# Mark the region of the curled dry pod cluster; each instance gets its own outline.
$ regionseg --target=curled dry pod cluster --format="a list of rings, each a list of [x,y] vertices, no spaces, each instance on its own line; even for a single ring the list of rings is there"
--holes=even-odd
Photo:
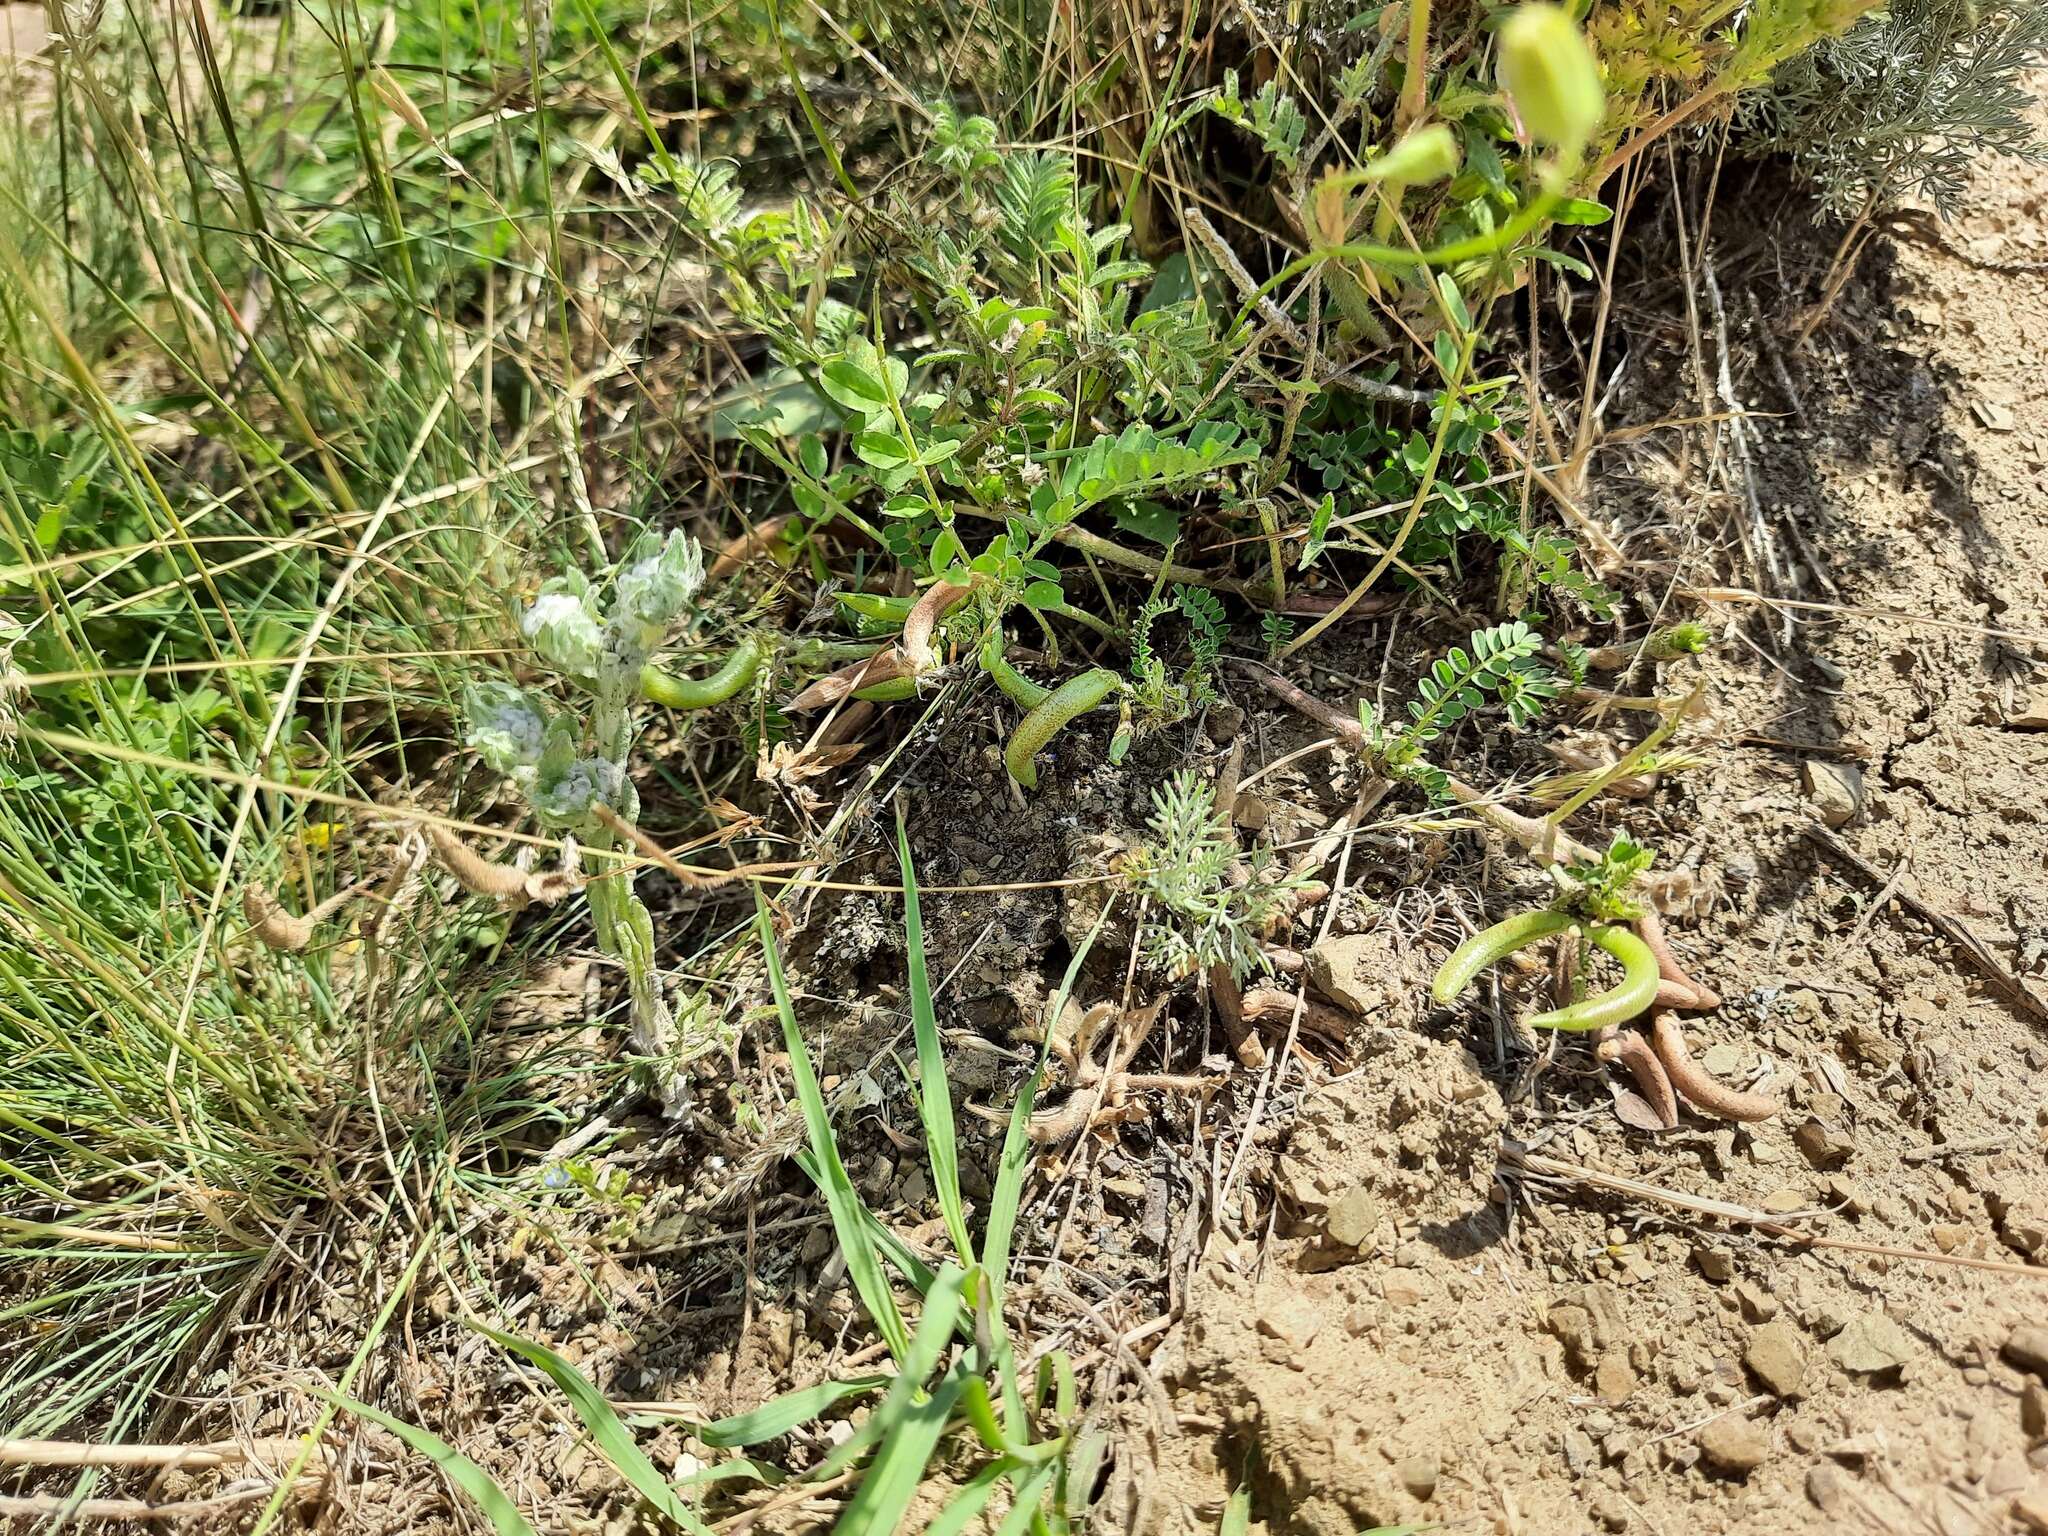
[[[1437,1002],[1448,1005],[1487,967],[1525,947],[1555,935],[1559,940],[1558,986],[1561,1006],[1530,1018],[1531,1028],[1595,1032],[1597,1060],[1625,1069],[1660,1127],[1676,1128],[1680,1099],[1707,1114],[1736,1121],[1759,1121],[1775,1113],[1778,1105],[1766,1096],[1729,1088],[1712,1078],[1691,1058],[1675,1014],[1660,1011],[1647,1035],[1621,1027],[1653,1007],[1707,1009],[1719,1007],[1718,993],[1689,975],[1676,961],[1655,910],[1648,909],[1632,926],[1579,924],[1565,913],[1544,909],[1517,914],[1470,937],[1453,952],[1436,976],[1432,990]],[[1581,1000],[1567,998],[1581,936],[1622,964],[1624,976],[1615,987]]]
[[[1752,1123],[1772,1117],[1779,1107],[1776,1101],[1764,1095],[1732,1089],[1717,1081],[1692,1059],[1676,1015],[1660,1011],[1653,1020],[1651,1042],[1657,1058],[1678,1094],[1696,1107],[1719,1118]]]

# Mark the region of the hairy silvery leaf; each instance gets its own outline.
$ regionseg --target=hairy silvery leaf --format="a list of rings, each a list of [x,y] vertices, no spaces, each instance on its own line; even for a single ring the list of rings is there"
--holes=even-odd
[[[532,767],[540,761],[548,726],[547,714],[519,688],[501,681],[469,686],[465,691],[465,713],[470,724],[466,742],[496,771],[509,775],[520,769]]]
[[[642,650],[651,650],[680,616],[705,579],[701,547],[687,534],[677,529],[657,545],[651,537],[642,540],[616,578],[609,623],[622,639]]]
[[[543,659],[575,676],[586,678],[596,675],[603,647],[601,628],[582,597],[568,582],[558,579],[549,581],[521,619],[520,631]]]
[[[616,806],[622,797],[624,777],[621,767],[604,758],[579,758],[556,766],[544,761],[537,772],[531,795],[533,806],[544,821],[565,826],[577,824],[586,818],[595,804]]]

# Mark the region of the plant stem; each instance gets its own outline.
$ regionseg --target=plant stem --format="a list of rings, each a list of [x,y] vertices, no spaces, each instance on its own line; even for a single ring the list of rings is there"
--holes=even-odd
[[[1282,661],[1300,650],[1345,615],[1397,559],[1417,523],[1424,505],[1429,500],[1456,413],[1457,400],[1469,368],[1479,333],[1474,329],[1463,334],[1457,363],[1443,396],[1442,413],[1421,480],[1400,528],[1369,572],[1339,604],[1279,651],[1274,661]]]
[[[1405,130],[1421,117],[1426,107],[1428,44],[1430,13],[1429,0],[1410,0],[1408,23],[1406,69],[1396,123],[1397,131]]]
[[[857,203],[863,201],[861,192],[850,176],[804,84],[782,29],[779,7],[775,0],[766,0],[770,30],[774,32],[785,72],[810,130],[841,188]]]

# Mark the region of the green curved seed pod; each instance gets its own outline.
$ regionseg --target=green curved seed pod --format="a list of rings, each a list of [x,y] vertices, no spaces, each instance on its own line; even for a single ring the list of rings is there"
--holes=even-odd
[[[1432,994],[1436,1002],[1447,1006],[1484,970],[1512,952],[1573,926],[1568,914],[1545,908],[1517,914],[1468,938],[1452,952],[1433,980]]]
[[[1568,159],[1575,159],[1599,128],[1605,111],[1605,96],[1598,63],[1579,28],[1566,10],[1546,2],[1520,5],[1499,28],[1497,50],[1497,78],[1513,102],[1523,124],[1536,139],[1554,146]]]
[[[1035,709],[1051,696],[1052,690],[1029,680],[1016,670],[1006,659],[1004,642],[1001,629],[992,628],[979,650],[979,664],[992,678],[1001,692],[1027,710]]]
[[[1616,987],[1568,1006],[1532,1017],[1528,1022],[1531,1028],[1581,1032],[1621,1024],[1643,1012],[1655,1002],[1660,976],[1657,960],[1649,946],[1626,926],[1604,925],[1586,929],[1590,942],[1623,964],[1624,978]]]
[[[1026,789],[1035,789],[1037,780],[1034,758],[1067,723],[1098,706],[1121,684],[1116,673],[1098,668],[1068,679],[1027,715],[1015,729],[1005,748],[1005,763],[1012,777]]]
[[[1368,164],[1360,174],[1368,182],[1383,182],[1405,187],[1428,185],[1456,174],[1462,153],[1448,124],[1432,123],[1412,130],[1383,155]]]
[[[749,635],[741,639],[718,670],[701,679],[680,678],[650,664],[642,668],[639,678],[639,691],[646,700],[677,710],[698,710],[728,701],[750,683],[757,673],[767,645],[758,636]]]
[[[917,691],[915,678],[906,676],[891,679],[854,691],[852,698],[873,702],[899,702],[915,697]]]

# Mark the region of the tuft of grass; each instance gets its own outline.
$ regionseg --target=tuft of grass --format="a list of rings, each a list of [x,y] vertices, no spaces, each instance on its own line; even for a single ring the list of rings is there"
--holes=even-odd
[[[924,949],[917,885],[906,825],[899,820],[898,851],[904,887],[909,1003],[918,1046],[918,1098],[931,1176],[956,1252],[935,1270],[909,1256],[869,1209],[843,1169],[829,1111],[798,1025],[767,902],[758,905],[757,930],[807,1132],[806,1169],[825,1199],[850,1279],[895,1365],[895,1375],[820,1383],[690,1432],[712,1447],[747,1447],[774,1441],[850,1398],[882,1393],[856,1430],[791,1486],[825,1485],[851,1471],[859,1479],[832,1526],[842,1536],[886,1536],[899,1528],[941,1444],[952,1438],[977,1440],[983,1461],[929,1527],[942,1533],[965,1530],[999,1492],[1008,1490],[1010,1508],[1000,1530],[1068,1530],[1067,1474],[1078,1428],[1071,1373],[1059,1351],[1049,1353],[1028,1390],[1003,1313],[1001,1293],[1031,1149],[1026,1127],[1045,1064],[1044,1052],[1013,1107],[976,1260],[958,1184],[958,1148]],[[559,1355],[535,1342],[482,1327],[493,1342],[539,1368],[563,1393],[596,1448],[640,1498],[686,1532],[708,1531],[703,1515],[681,1499],[645,1458],[627,1425],[593,1384]],[[1048,1006],[1048,1019],[1058,1015],[1108,913],[1105,908]],[[1052,1433],[1041,1434],[1048,1385],[1055,1386]],[[915,1324],[907,1319],[898,1285],[915,1297]],[[762,1470],[749,1457],[743,1474],[754,1478]]]

